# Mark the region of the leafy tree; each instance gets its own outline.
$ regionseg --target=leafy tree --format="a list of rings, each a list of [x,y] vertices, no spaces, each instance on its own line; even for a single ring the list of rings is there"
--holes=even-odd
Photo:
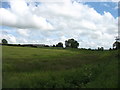
[[[113,44],[113,49],[120,49],[120,38],[119,37],[116,37],[115,41],[116,40]]]
[[[104,49],[102,46],[101,48],[102,52]]]
[[[55,47],[55,45],[52,46]]]
[[[98,50],[100,50],[100,47],[98,47]]]
[[[98,47],[98,51],[103,51],[105,49],[102,47]]]
[[[116,42],[118,41],[114,42],[113,47],[113,49],[120,49],[120,42]]]
[[[61,42],[60,42],[55,46],[58,47],[63,47],[63,43]]]
[[[91,50],[91,48],[88,48],[88,50]]]
[[[110,47],[109,50],[112,50]]]
[[[2,39],[2,44],[8,44],[8,41],[6,39]]]
[[[44,47],[51,47],[49,45],[45,45]]]
[[[74,48],[78,48],[79,44],[76,40],[72,39],[69,39],[65,41],[65,46],[67,47]]]

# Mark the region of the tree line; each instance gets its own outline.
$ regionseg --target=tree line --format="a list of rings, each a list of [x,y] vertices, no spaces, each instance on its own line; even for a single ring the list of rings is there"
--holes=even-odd
[[[78,48],[79,46],[79,45],[78,41],[77,41],[72,38],[73,39],[69,39],[65,41],[65,48]],[[34,47],[38,47],[33,44],[19,45],[21,44],[8,44],[8,41],[6,39],[2,39],[2,45],[16,46],[25,46]],[[114,40],[116,40],[113,44],[113,48],[108,49],[111,50],[115,50],[120,49],[120,38],[116,37],[116,39]],[[46,45],[42,45],[42,47],[59,47],[63,48],[63,44],[64,43],[61,42],[57,43],[57,44],[52,46]],[[99,52],[100,51],[103,51],[105,49],[102,47],[98,47]],[[91,50],[91,48],[87,49],[90,50]],[[85,49],[84,47],[83,49]]]
[[[78,48],[79,44],[76,40],[72,39],[69,39],[65,41],[65,47],[68,48]],[[2,45],[12,45],[7,43],[9,42],[6,40],[6,39],[2,39]],[[63,49],[63,44],[64,43],[60,42],[58,44],[51,46],[54,47],[62,47]],[[21,45],[19,44],[12,44],[16,46],[18,45],[19,46],[31,46],[32,48],[32,44]],[[49,47],[49,45],[44,45],[44,47]]]

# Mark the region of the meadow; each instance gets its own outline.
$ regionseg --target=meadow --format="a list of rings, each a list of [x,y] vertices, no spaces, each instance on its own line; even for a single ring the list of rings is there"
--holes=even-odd
[[[85,50],[69,49],[51,48],[53,49],[47,48],[38,48],[26,47],[6,46],[2,46],[2,67],[3,83],[2,81],[3,88],[117,88],[118,86],[118,52],[117,50],[107,51],[97,51]]]

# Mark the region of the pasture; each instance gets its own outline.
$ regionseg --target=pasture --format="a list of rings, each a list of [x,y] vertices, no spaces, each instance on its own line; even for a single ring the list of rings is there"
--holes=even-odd
[[[117,50],[111,51],[101,51],[81,50],[58,49],[40,48],[24,47],[6,46],[2,46],[2,66],[3,84],[3,88],[117,88],[118,86],[118,55],[117,57],[118,52]]]

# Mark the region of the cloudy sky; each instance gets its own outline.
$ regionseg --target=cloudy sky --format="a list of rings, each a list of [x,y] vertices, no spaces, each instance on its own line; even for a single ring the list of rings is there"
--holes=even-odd
[[[107,49],[108,48],[112,47],[113,42],[115,41],[115,37],[117,36],[118,32],[118,2],[81,2],[78,0],[64,0],[54,1],[54,0],[50,2],[41,0],[38,2],[25,2],[25,0],[14,0],[9,1],[7,0],[7,2],[0,2],[0,22],[1,20],[0,24],[0,39],[4,39],[3,38],[7,39],[9,43],[21,43],[21,44],[25,43],[46,44],[51,45],[56,44],[59,42],[63,42],[63,43],[68,39],[73,38],[79,42],[79,48],[92,48],[103,47]]]

